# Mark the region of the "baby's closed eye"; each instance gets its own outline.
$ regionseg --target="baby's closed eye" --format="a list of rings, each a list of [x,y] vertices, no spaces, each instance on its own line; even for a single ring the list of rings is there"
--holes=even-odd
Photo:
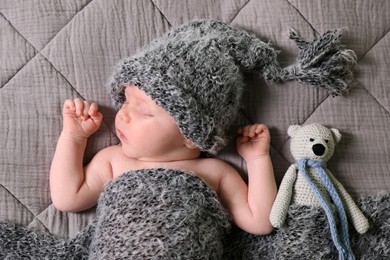
[[[154,115],[152,111],[146,108],[138,107],[137,107],[136,111],[141,115],[147,117],[153,117]]]

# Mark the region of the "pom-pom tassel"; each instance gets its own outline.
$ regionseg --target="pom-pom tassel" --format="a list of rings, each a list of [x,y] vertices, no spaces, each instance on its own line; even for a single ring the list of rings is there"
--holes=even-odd
[[[341,34],[341,29],[328,31],[318,38],[311,42],[304,41],[294,30],[290,29],[289,38],[295,42],[300,51],[298,58],[296,63],[283,69],[279,70],[278,76],[268,77],[272,83],[275,79],[284,80],[295,80],[301,83],[320,87],[330,92],[334,97],[348,91],[348,84],[353,77],[352,68],[356,63],[357,57],[354,51],[345,48],[340,42]]]

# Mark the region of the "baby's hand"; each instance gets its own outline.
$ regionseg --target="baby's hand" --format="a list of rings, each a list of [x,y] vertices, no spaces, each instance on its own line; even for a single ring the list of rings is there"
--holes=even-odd
[[[83,101],[83,100],[79,98],[72,100],[69,99],[65,101],[63,109],[63,132],[69,133],[75,137],[80,138],[87,138],[99,129],[103,118],[103,116],[98,110],[98,105],[95,103],[89,104],[91,103],[87,101]]]
[[[262,124],[252,124],[254,125],[249,125],[242,127],[237,130],[238,135],[236,144],[238,153],[247,161],[269,155],[270,139],[270,134],[268,129],[266,125]]]

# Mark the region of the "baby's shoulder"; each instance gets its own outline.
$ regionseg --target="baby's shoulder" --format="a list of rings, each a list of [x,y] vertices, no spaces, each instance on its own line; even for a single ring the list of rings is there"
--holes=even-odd
[[[96,153],[95,157],[100,157],[100,159],[104,159],[105,158],[109,160],[112,158],[116,158],[118,155],[122,154],[121,151],[121,146],[119,145],[113,145],[104,148],[97,153]]]
[[[230,164],[223,160],[218,158],[203,158],[199,160],[200,164],[205,167],[211,167],[214,169],[219,169],[224,170],[228,168],[232,168],[232,166]]]
[[[109,146],[104,148],[96,153],[92,159],[91,162],[99,167],[102,165],[109,165],[111,168],[111,166],[115,161],[119,157],[121,156],[121,151],[120,146],[116,145],[112,145],[114,146]]]
[[[213,176],[213,178],[215,178],[219,180],[227,174],[234,173],[235,169],[228,163],[227,162],[217,158],[203,158],[198,161],[197,167],[196,167],[198,172],[200,172],[204,175]]]
[[[219,194],[220,186],[224,179],[229,178],[229,179],[233,176],[238,176],[237,171],[228,163],[220,159],[216,158],[203,158],[198,160],[194,169],[195,174],[203,180],[210,187]]]

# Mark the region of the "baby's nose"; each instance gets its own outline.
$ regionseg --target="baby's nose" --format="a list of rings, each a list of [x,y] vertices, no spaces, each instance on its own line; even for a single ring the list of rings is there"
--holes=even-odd
[[[129,115],[126,111],[120,110],[118,112],[118,117],[123,121],[127,123],[131,122],[130,121],[130,117]]]

